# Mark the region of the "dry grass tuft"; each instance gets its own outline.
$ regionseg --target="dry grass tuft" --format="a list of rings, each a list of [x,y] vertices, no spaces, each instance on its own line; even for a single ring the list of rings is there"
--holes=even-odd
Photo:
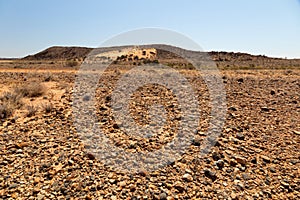
[[[26,116],[28,117],[32,117],[33,116],[37,113],[38,109],[38,107],[33,105],[28,105],[26,106],[27,112]]]
[[[22,100],[22,96],[16,93],[6,92],[0,96],[0,119],[4,119],[9,117],[13,115],[14,111],[14,110],[18,109],[23,106]]]
[[[29,97],[29,98],[42,96],[46,91],[46,88],[42,85],[40,83],[36,83],[34,82],[32,83],[26,84],[19,86],[14,89],[14,93],[21,95],[23,97]]]
[[[49,102],[50,103],[46,103],[42,105],[42,110],[46,112],[44,113],[50,113],[53,109],[53,104]]]

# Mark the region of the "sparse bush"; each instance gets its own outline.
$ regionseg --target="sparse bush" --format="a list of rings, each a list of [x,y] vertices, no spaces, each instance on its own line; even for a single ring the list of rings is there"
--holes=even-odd
[[[0,96],[0,119],[4,119],[9,117],[13,114],[15,109],[19,109],[23,104],[21,100],[21,96],[15,93],[7,92],[4,93],[4,94]]]
[[[48,82],[52,80],[53,80],[52,74],[50,73],[48,73],[45,75],[44,82]]]
[[[46,113],[50,113],[53,109],[53,104],[49,102],[50,103],[46,103],[42,105],[43,112],[44,110]]]
[[[66,63],[66,67],[75,67],[79,65],[79,63],[75,60],[67,60]]]
[[[26,107],[27,111],[27,115],[25,116],[29,117],[34,116],[38,110],[38,107],[36,106],[31,105],[27,105]]]
[[[250,65],[249,63],[249,68],[252,69],[253,69],[257,66],[255,64],[251,63]]]
[[[4,104],[0,104],[0,119],[4,119],[10,117],[13,113],[14,109],[13,108],[9,106]]]
[[[2,104],[7,104],[14,105],[14,107],[20,108],[22,105],[21,99],[22,97],[21,95],[17,93],[5,92],[4,92],[2,96],[0,98],[0,102],[4,103]]]
[[[22,85],[20,86],[15,88],[14,93],[21,95],[23,97],[27,97],[31,98],[34,97],[38,97],[44,94],[46,90],[44,86],[39,83],[31,83],[26,85]]]

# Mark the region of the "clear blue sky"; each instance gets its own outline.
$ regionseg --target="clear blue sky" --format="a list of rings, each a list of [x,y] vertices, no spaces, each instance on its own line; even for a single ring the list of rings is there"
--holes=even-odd
[[[104,41],[112,36],[122,32],[145,27],[154,27],[170,29],[186,35],[198,43],[206,51],[214,50],[221,51],[247,52],[254,54],[262,54],[279,57],[300,58],[300,0],[184,0],[153,0],[149,1],[137,0],[93,0],[0,0],[0,57],[20,57],[38,52],[53,45],[66,46],[82,46],[97,47]]]

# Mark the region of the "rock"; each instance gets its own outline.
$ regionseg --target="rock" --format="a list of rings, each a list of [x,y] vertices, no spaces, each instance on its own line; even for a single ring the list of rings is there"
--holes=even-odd
[[[221,154],[217,152],[213,152],[212,155],[213,160],[215,160],[216,161],[221,159],[222,158]]]
[[[230,196],[232,200],[237,200],[238,199],[238,195],[237,194],[232,192]]]
[[[228,110],[232,111],[236,111],[238,110],[234,107],[232,106],[228,108]]]
[[[293,133],[297,135],[300,135],[300,131],[293,130]]]
[[[261,107],[261,111],[267,112],[271,110],[267,107]]]
[[[17,143],[16,146],[18,148],[23,148],[28,146],[29,144],[26,142],[20,142],[22,143]]]
[[[23,153],[22,149],[19,149],[15,152],[17,153],[20,154],[18,153]]]
[[[235,159],[237,162],[238,163],[242,165],[246,165],[247,161],[246,158],[245,158],[241,156],[236,156]]]
[[[73,165],[74,163],[74,161],[70,159],[69,161],[68,159],[68,164]]]
[[[281,185],[285,187],[285,188],[289,188],[290,184],[289,186],[289,183],[282,181],[281,180]]]
[[[221,169],[223,168],[225,163],[224,162],[223,160],[218,160],[217,162],[216,160],[216,164],[220,170]]]
[[[93,198],[89,195],[90,194],[86,195],[85,199],[87,200],[91,200]]]
[[[234,166],[238,165],[237,164],[236,160],[232,159],[229,161],[230,166],[234,167]]]
[[[257,160],[255,156],[254,158],[252,158],[250,162],[254,164],[257,164]]]
[[[126,181],[122,181],[120,182],[119,183],[120,188],[121,187],[125,187],[127,185]]]
[[[93,154],[89,153],[86,154],[86,155],[90,160],[94,160],[95,158],[95,156]]]
[[[299,161],[295,159],[291,159],[293,160],[290,160],[290,163],[294,165],[296,165]]]
[[[37,193],[37,200],[41,200],[44,199],[45,196],[43,194],[39,193],[38,195]]]
[[[276,173],[276,169],[273,167],[268,168],[270,169],[270,172],[275,173]]]
[[[264,155],[259,156],[261,157],[264,162],[269,163],[270,163],[271,159],[270,161],[270,158]]]
[[[243,190],[245,186],[244,185],[242,182],[238,182],[240,183],[237,183],[237,186],[239,190]]]
[[[245,138],[244,134],[242,133],[237,133],[236,136],[236,138],[240,140],[244,140]]]
[[[277,109],[273,108],[265,107],[261,107],[261,111],[267,112],[271,111],[275,111]]]
[[[244,180],[248,180],[252,178],[251,177],[248,173],[242,173],[242,176]]]
[[[265,182],[265,184],[270,185],[271,183],[271,181],[270,177],[266,177]]]
[[[185,174],[184,174],[182,178],[186,181],[193,181],[193,177],[189,174],[187,173]]]
[[[112,184],[116,183],[116,180],[114,179],[109,179],[109,182]]]
[[[9,185],[9,189],[12,189],[18,187],[18,184],[14,183],[13,183]]]
[[[119,128],[118,124],[114,123],[116,124],[113,124],[113,128],[115,129],[119,129]]]
[[[163,192],[164,193],[160,193],[159,198],[161,200],[167,200],[167,194]]]
[[[38,177],[37,176],[34,180],[35,185],[36,184],[40,182],[40,178]]]
[[[192,143],[194,146],[200,146],[201,144],[201,138],[196,136],[193,140]]]
[[[145,176],[149,175],[147,174],[149,173],[145,170],[140,170],[138,173],[138,175]]]
[[[174,188],[177,190],[179,190],[177,191],[181,193],[184,192],[185,188],[183,187],[183,183],[182,183],[178,181],[174,184]]]
[[[217,179],[216,173],[208,169],[205,169],[204,171],[204,175],[214,181]]]
[[[275,95],[275,91],[273,90],[271,90],[270,94],[273,95]]]

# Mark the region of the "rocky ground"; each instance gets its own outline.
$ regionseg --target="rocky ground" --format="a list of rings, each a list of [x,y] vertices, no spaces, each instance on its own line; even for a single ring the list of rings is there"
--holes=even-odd
[[[85,150],[84,145],[74,126],[72,86],[75,79],[75,71],[58,71],[46,73],[42,71],[29,73],[16,70],[0,71],[0,84],[3,90],[9,91],[14,85],[21,82],[40,81],[49,89],[40,99],[32,98],[27,101],[38,104],[41,99],[52,103],[53,107],[49,112],[41,109],[29,118],[20,112],[7,119],[2,119],[0,126],[0,199],[162,199],[300,199],[300,193],[300,74],[299,70],[269,70],[221,71],[227,95],[227,114],[225,124],[216,144],[207,155],[199,157],[201,143],[206,136],[210,114],[209,97],[206,87],[193,71],[182,72],[196,89],[197,96],[200,103],[200,122],[195,137],[184,154],[174,162],[155,171],[140,170],[134,173],[119,171]],[[115,144],[129,152],[148,151],[160,148],[173,139],[172,129],[163,128],[163,134],[144,139],[136,139],[123,133],[114,121],[109,103],[114,82],[122,75],[123,71],[111,71],[106,74],[97,93],[97,115],[99,119],[99,126]],[[148,86],[138,91],[132,97],[131,109],[135,120],[142,124],[147,124],[147,108],[147,104],[163,94],[167,97],[160,103],[169,106],[167,112],[172,119],[171,124],[180,121],[179,109],[174,98],[167,90],[154,86]],[[145,98],[148,94],[154,95],[149,99]]]

